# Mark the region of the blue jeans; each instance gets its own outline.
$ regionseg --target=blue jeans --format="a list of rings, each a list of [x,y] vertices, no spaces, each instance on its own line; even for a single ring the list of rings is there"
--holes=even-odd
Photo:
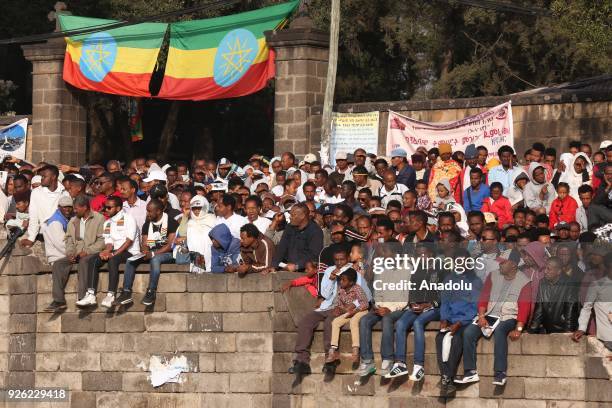
[[[507,369],[508,341],[508,334],[516,327],[516,319],[510,319],[499,323],[492,335],[494,343],[494,371],[506,373]],[[480,327],[471,323],[465,330],[463,336],[464,372],[475,371],[477,366],[476,361],[477,357],[476,350],[477,342],[483,335]]]
[[[175,262],[171,251],[157,255],[150,259],[149,263],[150,265],[150,272],[148,289],[157,290],[157,287],[161,270],[161,264]],[[133,283],[135,277],[136,267],[142,263],[146,262],[145,260],[141,259],[136,261],[130,261],[126,262],[124,276],[124,282],[123,286],[124,290],[127,290],[131,291]]]
[[[381,355],[384,360],[392,360],[394,354],[393,349],[394,335],[393,337],[394,324],[402,315],[404,311],[400,310],[389,313],[382,317],[377,315],[372,310],[360,320],[360,353],[361,359],[369,361],[373,360],[372,333],[373,326],[380,321],[382,321],[382,332]]]
[[[425,342],[425,328],[428,323],[432,321],[438,321],[440,318],[440,312],[439,308],[435,308],[419,314],[414,313],[410,310],[405,311],[403,315],[399,318],[395,324],[395,357],[396,361],[406,362],[406,341],[408,331],[412,328],[414,332],[414,363],[418,365],[424,366]]]

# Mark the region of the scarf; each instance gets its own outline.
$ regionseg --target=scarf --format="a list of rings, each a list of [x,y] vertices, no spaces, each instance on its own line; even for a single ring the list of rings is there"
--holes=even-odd
[[[559,181],[567,183],[570,187],[570,194],[579,204],[580,200],[578,193],[578,188],[584,184],[589,184],[590,177],[593,167],[591,162],[585,153],[580,152],[571,158],[569,165],[566,164],[566,169],[561,175]],[[578,157],[582,157],[586,162],[586,169],[581,173],[576,173],[574,166],[574,162]],[[567,160],[563,162],[567,163]]]
[[[168,215],[164,212],[160,221],[156,222],[149,222],[147,237],[147,246],[154,249],[157,243],[165,244],[167,239],[168,225]],[[160,226],[160,230],[154,233],[154,226]]]
[[[192,210],[190,213],[190,218],[187,224],[187,246],[190,252],[195,252],[204,257],[203,262],[196,262],[196,268],[210,270],[211,260],[211,252],[212,242],[209,237],[209,233],[216,223],[216,219],[214,215],[208,213],[210,204],[204,197],[196,196],[191,199],[191,206],[201,206],[200,214],[196,216]]]

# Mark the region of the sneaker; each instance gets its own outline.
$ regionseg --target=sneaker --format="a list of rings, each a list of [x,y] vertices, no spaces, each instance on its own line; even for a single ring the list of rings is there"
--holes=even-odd
[[[456,379],[453,381],[457,384],[466,384],[479,382],[479,376],[477,372],[477,371],[472,370],[465,373],[463,377],[460,379]]]
[[[381,364],[381,369],[379,375],[384,377],[388,374],[389,374],[393,365],[393,361],[391,360],[383,360]]]
[[[56,313],[60,311],[64,310],[68,307],[67,306],[65,302],[61,302],[53,301],[43,310],[46,312],[51,312]]]
[[[409,377],[410,380],[413,381],[418,382],[424,379],[425,374],[424,367],[420,365],[418,365],[414,364],[413,370]]]
[[[77,307],[85,307],[90,306],[97,305],[97,300],[95,295],[92,291],[88,290],[88,291],[84,297],[76,302]]]
[[[331,347],[326,358],[325,363],[332,363],[340,359],[340,354],[337,348]]]
[[[492,384],[494,385],[503,386],[505,385],[507,381],[507,377],[505,373],[503,372],[496,372]]]
[[[405,363],[401,362],[396,362],[389,373],[384,376],[389,379],[398,377],[409,374]]]
[[[133,301],[132,294],[130,290],[122,290],[119,296],[116,298],[114,303],[117,305],[127,305],[133,303]]]
[[[112,292],[108,292],[106,296],[101,303],[101,307],[102,306],[106,308],[111,308],[114,302],[115,298],[114,293]]]
[[[294,361],[294,365],[288,369],[288,373],[292,374],[301,375],[307,375],[311,374],[311,368],[309,364],[297,361]]]
[[[376,371],[376,366],[374,362],[372,361],[368,362],[362,361],[359,367],[355,373],[357,376],[364,377],[375,373]]]
[[[156,299],[156,291],[154,290],[148,289],[144,297],[141,302],[144,306],[149,306],[154,304]]]

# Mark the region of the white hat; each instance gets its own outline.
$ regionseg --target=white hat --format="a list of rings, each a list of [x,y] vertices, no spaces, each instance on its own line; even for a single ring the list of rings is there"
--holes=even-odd
[[[607,140],[600,142],[600,150],[604,150],[605,149],[609,146],[612,145],[612,141],[608,140]]]
[[[148,175],[144,180],[142,181],[147,183],[156,180],[163,181],[167,181],[167,177],[165,173],[163,171],[159,170],[151,170]]]
[[[84,181],[85,181],[84,177],[81,174],[77,173],[72,173],[72,177],[73,176]]]
[[[304,162],[309,164],[313,162],[317,161],[316,155],[312,153],[309,153],[305,155],[303,160]]]
[[[347,153],[345,152],[336,152],[335,156],[335,160],[347,160]]]
[[[31,184],[40,184],[42,180],[42,177],[39,175],[34,175],[31,180]]]

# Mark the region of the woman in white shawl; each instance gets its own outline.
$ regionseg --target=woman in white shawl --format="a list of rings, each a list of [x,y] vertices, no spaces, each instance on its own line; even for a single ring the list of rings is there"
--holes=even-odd
[[[209,237],[209,233],[216,223],[216,218],[213,214],[209,214],[209,202],[202,196],[197,195],[192,198],[190,205],[191,209],[190,218],[187,225],[187,246],[190,252],[196,252],[204,256],[206,271],[210,271],[211,259],[211,251],[212,243]]]
[[[591,184],[593,165],[588,157],[585,153],[579,152],[571,158],[570,162],[562,173],[559,179],[559,182],[564,182],[568,184],[570,188],[570,196],[574,198],[579,204],[580,202],[578,191],[579,187],[585,184]]]
[[[453,213],[455,215],[456,225],[462,237],[467,237],[469,230],[469,226],[467,222],[467,217],[465,211],[462,206],[458,203],[454,202],[455,203],[448,203],[446,207],[446,211]],[[459,220],[457,220],[457,215],[459,215]]]
[[[543,165],[537,162],[532,162],[529,166],[528,173],[530,180],[525,186],[523,190],[524,205],[539,214],[549,212],[552,202],[556,197],[556,193],[555,188],[552,183],[546,181],[545,174],[545,169]],[[542,171],[540,171],[536,172],[539,168]]]

